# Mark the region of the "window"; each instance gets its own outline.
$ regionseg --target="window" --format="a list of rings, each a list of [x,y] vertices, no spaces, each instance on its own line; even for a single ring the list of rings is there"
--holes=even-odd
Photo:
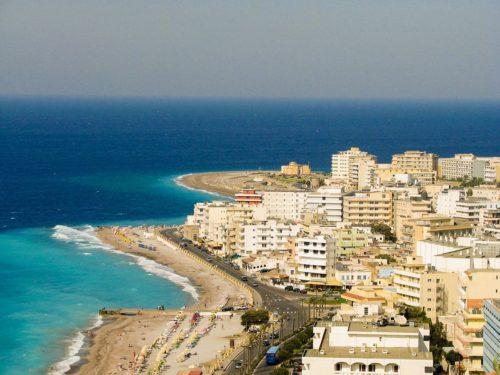
[[[376,365],[374,364],[370,364],[368,367],[368,371],[370,372],[374,372],[376,368]]]
[[[394,365],[393,368],[393,372],[398,372],[399,370],[399,366],[398,365]]]
[[[366,370],[366,365],[364,364],[359,364],[358,370],[361,372],[365,372]]]
[[[341,371],[342,369],[342,364],[340,363],[336,363],[335,366],[335,371]]]
[[[369,311],[369,308],[368,307],[364,307],[364,315],[368,315]]]

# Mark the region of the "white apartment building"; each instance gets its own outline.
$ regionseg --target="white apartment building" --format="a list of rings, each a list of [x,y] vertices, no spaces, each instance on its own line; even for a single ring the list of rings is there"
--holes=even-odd
[[[301,214],[305,208],[306,198],[309,192],[299,191],[263,191],[259,193],[262,195],[262,205],[266,208],[269,218],[272,218],[286,220],[300,220]]]
[[[316,235],[317,236],[300,237],[296,238],[295,243],[296,262],[298,266],[297,273],[297,279],[303,282],[310,282],[312,281],[324,283],[333,278],[335,267],[335,244],[334,239],[328,236]]]
[[[227,210],[231,203],[226,201],[211,201],[213,202],[196,203],[194,208],[193,223],[199,226],[199,237],[206,241],[213,242],[222,245],[225,243],[226,239],[228,223],[227,216]]]
[[[481,198],[469,198],[462,201],[457,202],[456,207],[456,213],[454,217],[468,220],[476,223],[480,222],[481,215],[481,211],[488,208],[491,209],[495,209],[500,208],[500,202],[490,202],[485,199]]]
[[[478,159],[474,154],[455,154],[454,158],[440,158],[439,160],[438,175],[445,179],[456,179],[465,177],[469,179],[476,177],[477,178],[485,178],[485,168],[487,164],[487,161]]]
[[[301,229],[301,225],[297,224],[280,222],[274,219],[263,221],[242,224],[239,229],[239,235],[236,252],[241,255],[256,255],[268,253],[281,253],[287,251],[287,242],[289,237],[296,237],[299,233]]]
[[[445,189],[440,192],[436,195],[436,213],[440,215],[449,216],[453,216],[456,214],[457,204],[460,201],[464,200],[466,195],[463,187],[458,189]]]
[[[342,216],[343,192],[343,187],[323,186],[318,189],[317,191],[309,193],[306,197],[306,203],[305,207],[307,212],[324,215],[329,222],[342,222]]]
[[[340,180],[357,189],[359,185],[367,185],[362,187],[362,188],[371,186],[375,182],[376,157],[365,152],[356,147],[352,147],[348,150],[344,151],[332,155],[332,180]]]
[[[438,166],[438,157],[436,154],[428,153],[424,151],[406,151],[402,154],[394,154],[392,157],[392,161],[391,165],[394,169],[407,170],[434,171],[436,171]]]
[[[429,240],[418,241],[416,251],[417,255],[423,257],[423,263],[429,265],[437,271],[455,273],[460,274],[469,269],[478,269],[483,268],[500,269],[500,241],[482,241],[472,238],[461,238],[458,245],[453,243]]]
[[[433,359],[430,350],[430,331],[428,325],[416,325],[402,326],[390,325],[382,327],[362,322],[319,322],[313,329],[313,348],[306,350],[302,358],[303,366],[303,375],[329,374],[334,375],[383,375],[433,374]]]

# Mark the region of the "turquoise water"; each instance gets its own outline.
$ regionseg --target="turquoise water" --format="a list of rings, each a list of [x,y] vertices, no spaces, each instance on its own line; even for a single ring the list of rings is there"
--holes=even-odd
[[[57,225],[53,227],[29,228],[0,232],[0,278],[2,285],[0,304],[3,317],[0,321],[0,374],[61,374],[69,369],[69,365],[79,359],[78,352],[83,343],[83,330],[100,324],[96,311],[102,307],[116,307],[153,308],[161,304],[168,308],[179,308],[197,299],[198,293],[186,278],[177,275],[167,268],[146,259],[124,255],[101,243],[95,236],[92,225],[73,225]],[[187,201],[191,205],[197,200],[213,199],[213,195],[185,189],[175,184],[175,176],[128,174],[102,174],[69,178],[63,181],[77,190],[81,188],[92,189],[98,194],[138,195],[143,198],[123,203],[120,211],[109,213],[110,219],[97,222],[93,225],[107,225],[177,224],[183,222],[186,217],[156,217],[145,219],[130,219],[126,212],[129,207],[137,208],[141,201],[150,200],[163,204],[168,213],[168,200]]]

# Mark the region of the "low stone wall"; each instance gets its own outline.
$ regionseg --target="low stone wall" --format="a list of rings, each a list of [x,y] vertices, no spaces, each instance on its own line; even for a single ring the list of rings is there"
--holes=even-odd
[[[245,295],[250,306],[253,306],[255,302],[254,295],[254,291],[245,283],[222,270],[215,265],[199,257],[188,250],[183,248],[176,243],[165,236],[158,230],[155,230],[155,234],[158,241],[170,246],[183,253],[200,264],[210,269],[218,274],[222,277],[234,284],[239,288],[240,288]]]

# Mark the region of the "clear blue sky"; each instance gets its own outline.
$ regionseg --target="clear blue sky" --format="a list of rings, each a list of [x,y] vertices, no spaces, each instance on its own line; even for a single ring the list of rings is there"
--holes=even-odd
[[[245,1],[175,0],[0,0],[0,95],[66,95],[248,97],[403,98],[500,98],[500,1],[427,0],[282,0]]]

